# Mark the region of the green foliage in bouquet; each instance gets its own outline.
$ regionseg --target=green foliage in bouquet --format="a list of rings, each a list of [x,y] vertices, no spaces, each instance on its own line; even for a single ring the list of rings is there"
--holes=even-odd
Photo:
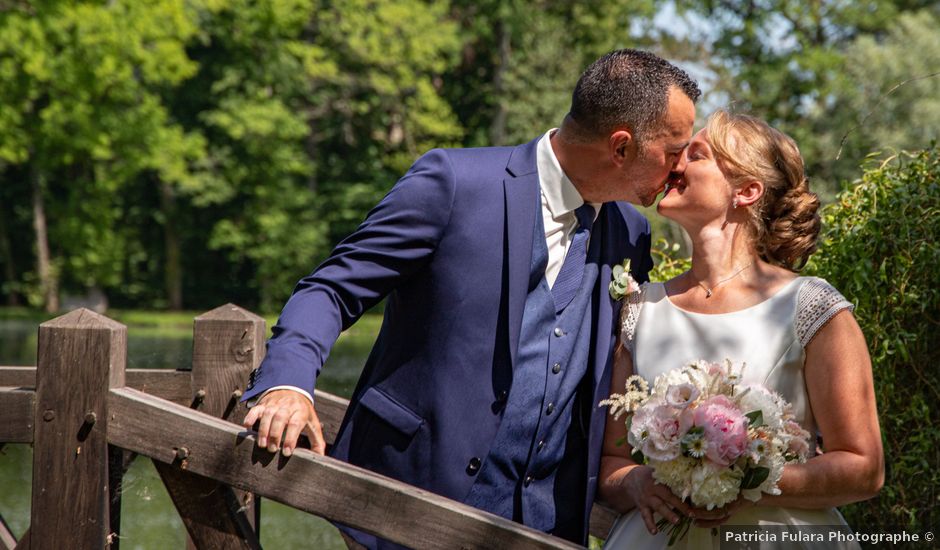
[[[873,362],[875,388],[886,456],[886,483],[878,498],[846,507],[843,511],[850,525],[875,529],[907,527],[918,532],[937,525],[940,515],[935,511],[940,503],[940,433],[935,428],[940,422],[940,271],[940,147],[935,146],[922,152],[898,154],[878,164],[869,164],[861,179],[843,191],[836,201],[822,210],[823,226],[819,250],[812,258],[805,272],[827,279],[857,306],[855,313],[868,342]]]

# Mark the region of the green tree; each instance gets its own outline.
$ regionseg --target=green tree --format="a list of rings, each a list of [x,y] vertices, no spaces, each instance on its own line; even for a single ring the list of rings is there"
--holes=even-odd
[[[847,60],[859,40],[882,41],[900,14],[927,7],[938,8],[935,0],[866,0],[857,2],[802,0],[676,0],[659,3],[661,7],[673,4],[690,25],[672,24],[662,31],[682,46],[672,48],[672,53],[700,65],[708,75],[711,103],[724,104],[729,102],[764,118],[796,139],[807,161],[808,171],[815,181],[825,183],[820,189],[831,193],[838,189],[838,182],[851,176],[864,156],[863,152],[852,150],[853,156],[842,162],[835,162],[838,139],[855,124],[842,117],[843,101],[848,86],[856,85],[845,78],[851,65]]]
[[[377,3],[364,0],[337,2],[320,0],[307,39],[328,53],[330,61],[342,70],[313,79],[314,89],[309,101],[311,132],[309,151],[316,164],[313,186],[317,193],[320,218],[328,223],[328,243],[335,243],[356,228],[366,213],[407,169],[417,156],[432,148],[458,145],[463,135],[463,129],[441,92],[446,72],[456,62],[460,44],[456,26],[449,18],[447,1],[399,0]]]
[[[0,14],[0,157],[5,162],[4,185],[18,190],[11,195],[30,200],[35,239],[36,275],[41,293],[35,298],[49,311],[57,310],[60,273],[69,281],[86,286],[116,284],[120,278],[122,251],[129,246],[118,227],[119,215],[111,198],[120,193],[129,176],[148,170],[165,179],[185,178],[188,170],[178,168],[199,151],[199,141],[171,121],[153,88],[176,84],[194,72],[182,46],[196,29],[183,0],[153,0],[145,2],[41,2],[16,5]]]
[[[633,25],[653,15],[654,1],[615,3],[593,0],[581,2],[502,0],[469,1],[454,0],[452,12],[460,27],[463,45],[459,64],[445,77],[445,92],[467,131],[463,144],[469,146],[508,145],[527,141],[561,122],[569,107],[573,88],[582,70],[599,56],[615,48],[648,46],[652,43],[640,33],[630,31]]]
[[[873,151],[917,150],[940,138],[940,32],[940,13],[923,11],[903,13],[890,24],[882,36],[864,35],[857,38],[846,53],[845,71],[839,93],[832,99],[835,107],[827,114],[840,122],[828,128],[820,148],[825,158],[832,159],[839,157],[836,174],[848,173],[849,165]]]

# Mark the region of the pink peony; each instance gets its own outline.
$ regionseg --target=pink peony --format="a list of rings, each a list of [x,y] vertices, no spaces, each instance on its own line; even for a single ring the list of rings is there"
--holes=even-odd
[[[631,423],[632,443],[638,443],[640,449],[646,457],[653,460],[662,461],[672,460],[681,454],[681,439],[692,424],[691,416],[660,402],[660,404],[650,403],[636,411]]]
[[[704,428],[704,434],[707,444],[706,457],[715,463],[722,466],[729,466],[747,450],[748,442],[748,420],[726,396],[720,395],[710,398],[698,406],[695,411],[694,421],[695,425]]]

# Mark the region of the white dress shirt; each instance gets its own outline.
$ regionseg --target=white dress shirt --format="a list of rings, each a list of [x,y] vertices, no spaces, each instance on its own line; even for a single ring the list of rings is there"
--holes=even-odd
[[[542,215],[549,258],[545,276],[551,289],[560,271],[578,224],[574,211],[585,203],[575,186],[563,171],[551,146],[550,137],[557,129],[552,129],[542,136],[537,145],[537,165],[541,194]],[[599,209],[599,203],[590,203],[594,210],[595,220]]]
[[[558,129],[552,129],[544,134],[537,144],[537,168],[539,176],[542,215],[549,258],[545,275],[548,285],[552,287],[560,271],[578,224],[574,211],[585,203],[575,186],[563,171],[551,146],[550,137]],[[247,403],[248,407],[253,406],[269,392],[281,389],[291,389],[300,393],[313,402],[311,394],[303,389],[295,386],[274,386]],[[600,205],[592,202],[595,220]]]

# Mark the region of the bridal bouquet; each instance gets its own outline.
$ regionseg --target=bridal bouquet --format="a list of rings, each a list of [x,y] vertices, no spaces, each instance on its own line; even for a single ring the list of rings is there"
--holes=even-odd
[[[793,420],[792,406],[779,395],[759,385],[740,385],[744,364],[738,367],[729,360],[721,364],[698,360],[656,377],[651,392],[647,380],[635,375],[626,380],[626,393],[613,395],[600,405],[609,405],[615,420],[627,412],[627,440],[632,447],[635,462],[652,466],[654,480],[670,488],[674,494],[698,507],[711,509],[731,503],[740,496],[756,502],[762,493],[780,494],[777,484],[788,461],[806,461],[809,450],[809,433]],[[669,545],[680,539],[689,529],[692,519],[685,518],[669,529]],[[669,523],[663,518],[658,525],[662,530]]]

